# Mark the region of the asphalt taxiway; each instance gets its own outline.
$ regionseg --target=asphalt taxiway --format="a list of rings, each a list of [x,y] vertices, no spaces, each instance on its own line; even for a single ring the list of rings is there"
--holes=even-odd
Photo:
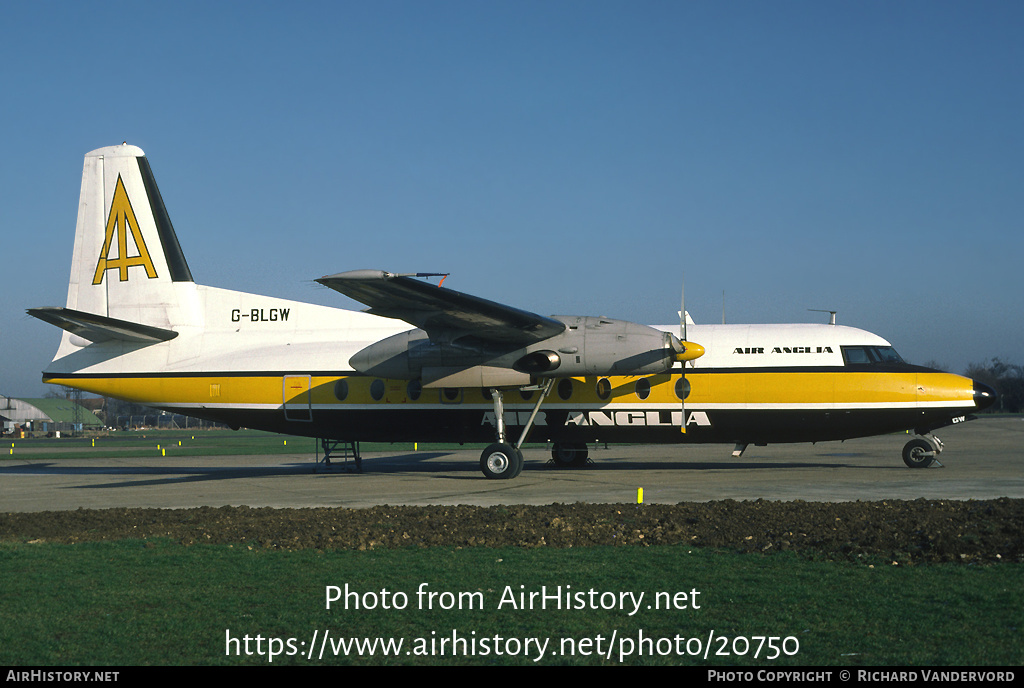
[[[1003,497],[1024,498],[1024,418],[984,418],[936,432],[946,445],[937,465],[926,469],[907,469],[900,457],[906,434],[809,445],[751,446],[741,458],[731,457],[732,445],[617,445],[590,447],[591,463],[585,468],[561,469],[549,464],[549,452],[542,446],[524,446],[525,468],[516,480],[486,480],[478,469],[480,446],[453,451],[364,453],[362,474],[340,468],[319,471],[311,454],[261,456],[71,459],[0,459],[0,512],[28,512],[90,508],[137,507],[180,508],[233,505],[279,507],[472,504],[635,503],[641,487],[645,503],[671,503],[728,499],[747,500],[865,501],[918,498],[960,500]]]

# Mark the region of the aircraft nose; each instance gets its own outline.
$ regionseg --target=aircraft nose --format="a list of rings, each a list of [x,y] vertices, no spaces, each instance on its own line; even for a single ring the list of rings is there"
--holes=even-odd
[[[975,380],[973,383],[973,390],[974,401],[978,411],[983,410],[993,405],[996,401],[998,396],[995,390],[991,387]]]

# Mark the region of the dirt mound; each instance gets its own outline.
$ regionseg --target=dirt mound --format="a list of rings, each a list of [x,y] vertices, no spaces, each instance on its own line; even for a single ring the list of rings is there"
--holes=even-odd
[[[121,509],[5,514],[0,519],[0,541],[72,543],[133,538],[169,538],[185,543],[237,544],[280,549],[364,549],[380,547],[480,546],[569,547],[600,545],[648,546],[682,544],[752,552],[798,551],[810,556],[837,559],[883,558],[901,563],[936,562],[1024,562],[1024,500],[1006,498],[981,501],[901,501],[829,503],[756,501],[748,502],[725,501],[671,505],[554,504],[547,506],[461,506],[285,509],[234,507],[183,509]]]

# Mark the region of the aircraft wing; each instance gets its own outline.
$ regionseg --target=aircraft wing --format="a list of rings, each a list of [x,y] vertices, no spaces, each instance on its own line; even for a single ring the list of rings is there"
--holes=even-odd
[[[437,342],[451,342],[459,338],[468,336],[493,344],[523,346],[557,335],[566,330],[566,325],[560,321],[474,296],[437,286],[413,277],[374,270],[358,270],[323,277],[315,281],[369,306],[368,312],[375,315],[400,319],[426,331],[431,340]]]

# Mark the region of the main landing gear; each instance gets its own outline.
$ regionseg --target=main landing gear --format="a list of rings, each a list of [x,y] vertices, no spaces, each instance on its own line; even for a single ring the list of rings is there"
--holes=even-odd
[[[481,455],[480,468],[485,477],[489,479],[511,479],[517,477],[523,469],[524,458],[520,448],[532,426],[542,403],[550,391],[554,381],[550,378],[544,385],[538,399],[517,443],[513,445],[507,442],[504,419],[502,391],[495,389],[491,389],[497,432],[497,442],[488,446]]]
[[[572,467],[581,467],[586,465],[589,455],[588,447],[585,443],[571,444],[561,444],[557,443],[552,446],[551,454],[552,460],[557,466],[565,468]]]
[[[942,441],[929,433],[925,433],[911,440],[904,446],[902,454],[905,464],[911,468],[926,468],[934,463],[938,464],[937,457],[944,447]]]
[[[481,471],[488,479],[511,479],[517,477],[522,469],[524,461],[523,454],[518,447],[503,442],[499,442],[490,445],[485,449],[481,457],[480,464]]]

